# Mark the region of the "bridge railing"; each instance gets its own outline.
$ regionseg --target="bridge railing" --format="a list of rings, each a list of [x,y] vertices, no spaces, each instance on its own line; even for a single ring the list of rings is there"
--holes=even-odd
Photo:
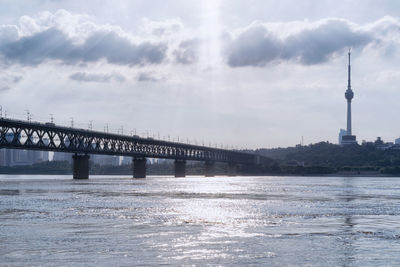
[[[182,143],[159,140],[151,138],[142,138],[138,136],[130,136],[75,128],[56,125],[52,123],[43,123],[22,121],[0,118],[0,148],[8,148],[38,150],[61,152],[92,154],[117,155],[137,157],[145,157],[188,160],[229,162],[243,164],[252,164],[256,163],[257,156],[253,154],[236,151]]]

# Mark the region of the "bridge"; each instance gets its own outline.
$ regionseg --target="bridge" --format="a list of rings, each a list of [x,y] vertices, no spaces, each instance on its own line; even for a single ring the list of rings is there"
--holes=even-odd
[[[0,118],[0,148],[36,150],[73,153],[73,179],[89,179],[89,162],[90,154],[115,155],[132,157],[133,173],[134,178],[146,178],[146,163],[148,158],[174,159],[175,171],[175,177],[185,177],[186,173],[186,161],[203,161],[205,164],[205,176],[214,176],[214,168],[215,162],[223,162],[228,164],[228,170],[229,174],[234,175],[238,165],[255,166],[259,165],[268,160],[270,160],[259,155],[237,151],[161,140],[157,140],[152,138],[143,138],[135,135],[131,136],[55,125],[54,123],[43,123]]]

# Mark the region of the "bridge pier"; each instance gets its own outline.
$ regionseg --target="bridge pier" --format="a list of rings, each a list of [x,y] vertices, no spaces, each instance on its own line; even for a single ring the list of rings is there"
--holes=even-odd
[[[133,177],[136,178],[146,178],[146,165],[147,159],[144,157],[134,157],[132,161],[133,167]]]
[[[86,155],[79,155],[76,153],[72,156],[73,160],[73,179],[88,179],[89,177],[89,155],[85,154]]]
[[[206,161],[205,164],[205,177],[214,177],[215,175],[215,162],[213,161]]]
[[[227,175],[230,176],[236,176],[237,174],[237,168],[238,168],[236,163],[235,163],[229,162],[231,163],[228,163]]]
[[[186,162],[187,161],[183,160],[176,159],[174,163],[175,171],[175,177],[185,177],[186,175]]]

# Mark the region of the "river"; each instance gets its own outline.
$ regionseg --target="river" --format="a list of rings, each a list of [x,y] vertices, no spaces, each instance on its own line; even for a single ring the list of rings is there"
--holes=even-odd
[[[211,177],[195,177],[179,178],[154,176],[139,180],[121,176],[93,176],[88,180],[74,180],[69,176],[0,175],[0,266],[71,266],[200,265],[245,266],[400,266],[400,178],[384,177]]]

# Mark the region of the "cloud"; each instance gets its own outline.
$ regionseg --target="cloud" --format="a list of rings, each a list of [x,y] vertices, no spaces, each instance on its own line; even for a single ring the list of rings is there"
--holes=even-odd
[[[198,55],[198,51],[200,43],[200,40],[196,39],[189,39],[191,40],[187,40],[180,43],[178,48],[172,53],[175,57],[175,61],[182,64],[190,64],[194,63],[197,59]]]
[[[109,32],[103,31],[95,32],[88,37],[83,44],[76,44],[63,32],[55,28],[50,29],[6,43],[0,46],[0,53],[9,64],[16,63],[24,65],[37,65],[47,61],[54,60],[60,61],[67,64],[74,64],[82,62],[95,62],[104,59],[109,63],[129,66],[151,64],[159,64],[164,60],[166,48],[164,44],[153,44],[146,42],[135,44],[126,38],[114,32]]]
[[[72,80],[73,80],[81,82],[92,82],[107,83],[113,81],[119,82],[123,82],[125,81],[125,77],[121,75],[116,73],[110,74],[100,74],[81,72],[77,72],[72,74],[68,77]]]
[[[304,65],[311,65],[324,63],[349,47],[363,48],[371,44],[386,45],[384,50],[388,55],[396,52],[400,42],[400,23],[398,19],[388,16],[367,25],[358,25],[347,20],[335,18],[325,19],[312,22],[304,21],[295,21],[279,23],[266,23],[256,22],[243,29],[230,29],[218,35],[222,38],[216,42],[212,42],[192,30],[188,31],[179,19],[169,19],[162,21],[154,21],[143,19],[137,35],[133,36],[117,26],[96,24],[91,16],[72,14],[62,9],[54,13],[44,12],[35,17],[22,16],[18,25],[0,25],[0,62],[4,65],[19,64],[25,66],[35,66],[48,62],[58,62],[71,65],[80,65],[96,62],[105,62],[112,64],[132,67],[168,63],[190,65],[199,61],[200,47],[206,51],[213,51],[216,45],[220,45],[224,62],[231,67],[263,67],[272,62],[290,61]]]
[[[108,25],[100,26],[87,21],[83,21],[79,16],[74,16],[65,11],[60,11],[53,15],[49,13],[42,14],[37,20],[25,16],[20,19],[20,26],[12,25],[0,25],[0,56],[6,64],[17,64],[35,66],[48,61],[57,61],[68,64],[75,64],[105,60],[107,62],[113,64],[131,66],[140,66],[148,64],[159,64],[163,62],[166,56],[167,44],[160,42],[151,42],[143,40],[133,41],[133,37],[125,33],[118,27],[113,27]]]
[[[11,41],[17,40],[18,38],[18,28],[14,25],[0,25],[0,44]]]
[[[22,76],[8,73],[2,73],[4,74],[0,75],[0,91],[5,91],[10,89],[16,84],[20,82],[23,78]]]
[[[284,51],[282,57],[290,59],[298,59],[303,64],[308,65],[321,63],[327,61],[334,53],[350,47],[363,47],[374,41],[374,37],[371,33],[361,30],[353,29],[348,22],[341,20],[329,20],[314,29],[305,30],[289,37],[285,40]]]
[[[346,48],[353,47],[364,47],[373,42],[378,40],[371,31],[365,30],[352,24],[347,21],[339,19],[326,19],[328,20],[319,21],[310,26],[290,33],[284,36],[262,24],[253,24],[235,38],[228,41],[225,53],[227,64],[232,67],[240,67],[249,66],[262,67],[269,63],[274,61],[287,60],[298,62],[304,65],[320,64],[330,59],[334,54],[342,51]]]
[[[176,34],[180,32],[184,27],[182,21],[179,19],[168,19],[160,21],[156,21],[145,18],[141,19],[142,24],[140,28],[141,28],[141,32],[144,34],[148,34],[160,37],[171,36]]]
[[[269,62],[278,58],[281,53],[282,47],[281,41],[276,38],[273,34],[268,32],[267,29],[262,26],[257,26],[249,29],[245,32],[239,35],[237,39],[232,41],[232,42],[228,47],[228,62],[229,66],[233,67],[250,66],[265,66]]]
[[[162,77],[157,77],[154,73],[150,72],[141,72],[137,77],[137,81],[142,82],[158,82],[164,80],[164,78]]]

